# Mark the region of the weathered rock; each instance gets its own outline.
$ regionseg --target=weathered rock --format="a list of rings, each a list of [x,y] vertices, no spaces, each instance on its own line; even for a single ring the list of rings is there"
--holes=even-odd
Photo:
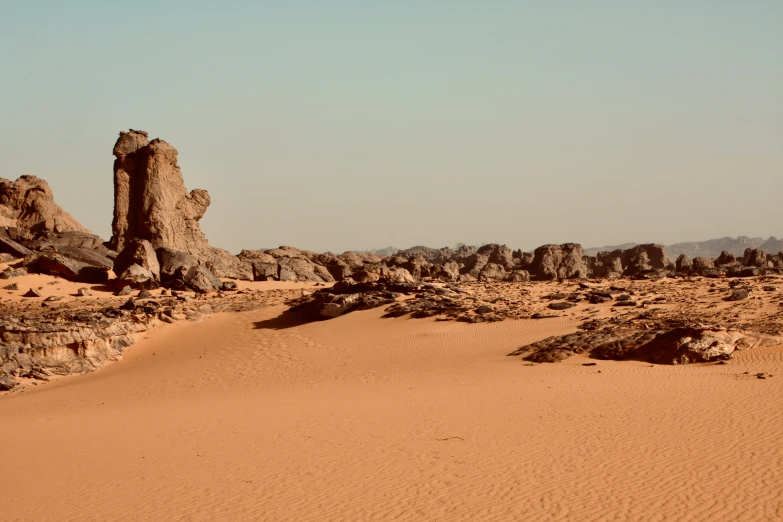
[[[530,275],[528,271],[519,269],[521,270],[513,270],[508,276],[507,280],[511,282],[527,282],[531,280]]]
[[[486,263],[479,273],[478,278],[479,281],[484,281],[488,282],[497,281],[502,281],[506,279],[508,275],[502,266],[496,263]]]
[[[82,287],[77,290],[77,296],[82,297],[92,296],[91,295],[91,294],[87,288]]]
[[[23,295],[23,297],[36,298],[41,297],[41,295],[39,291],[35,289],[32,288],[28,290],[28,292]]]
[[[657,270],[664,270],[668,268],[671,263],[666,254],[665,249],[662,245],[656,244],[641,244],[625,251],[623,255],[623,263],[625,267],[624,275],[630,277],[638,277]]]
[[[13,389],[17,384],[15,380],[5,375],[0,374],[0,391],[8,391]]]
[[[10,239],[6,239],[0,238],[0,252],[9,254],[16,258],[22,258],[31,254],[33,254],[31,250],[16,242]]]
[[[433,278],[442,281],[450,282],[457,281],[459,277],[459,266],[457,262],[452,259],[441,264],[435,265],[431,269],[431,274]]]
[[[736,257],[729,252],[724,250],[715,260],[714,265],[731,265],[736,263]]]
[[[548,307],[549,308],[553,310],[566,310],[571,308],[575,306],[576,305],[570,302],[561,301],[559,302],[554,302],[549,304]]]
[[[132,239],[143,239],[149,241],[155,249],[165,248],[190,254],[220,276],[249,280],[252,276],[250,267],[244,264],[236,257],[223,250],[210,246],[200,228],[199,222],[211,201],[207,191],[197,189],[187,193],[177,159],[177,151],[173,146],[159,139],[148,141],[146,132],[131,130],[127,132],[121,132],[113,151],[116,158],[114,166],[115,206],[110,245],[115,251],[122,251]]]
[[[0,177],[0,227],[17,227],[38,233],[50,231],[72,231],[89,232],[70,215],[55,203],[52,191],[48,184],[42,179],[29,175],[19,177],[15,182]]]
[[[4,290],[13,291],[17,291],[19,288],[17,283],[13,283],[3,287]]]
[[[685,254],[680,254],[677,258],[675,263],[676,271],[679,273],[689,273],[692,268],[692,262],[689,256]]]
[[[150,272],[156,280],[160,280],[161,276],[161,268],[157,253],[150,242],[146,240],[136,238],[129,241],[114,261],[113,268],[115,274],[123,274],[130,266],[135,264],[144,268]]]
[[[115,281],[115,287],[124,289],[127,286],[133,289],[151,289],[159,287],[157,280],[151,272],[145,268],[139,265],[133,264],[126,269],[123,273],[119,275]]]
[[[743,257],[743,263],[745,266],[754,267],[764,268],[767,266],[767,262],[768,256],[764,251],[760,249],[755,249],[749,248],[745,250]]]
[[[529,271],[534,278],[545,280],[585,278],[589,277],[582,247],[577,244],[567,243],[560,245],[545,245],[535,249],[534,258]]]
[[[121,289],[117,291],[115,295],[120,296],[127,296],[132,294],[132,290],[131,286],[127,285],[126,285],[121,288]]]
[[[697,274],[702,274],[707,270],[714,269],[715,267],[714,263],[709,259],[702,257],[695,257],[692,261],[692,271]]]
[[[732,291],[732,292],[727,298],[728,301],[737,301],[746,299],[750,296],[751,292],[749,289],[737,289]]]
[[[108,272],[113,268],[113,261],[109,258],[94,250],[75,247],[64,247],[48,250],[34,254],[25,261],[27,268],[32,271],[45,273],[62,277],[67,280],[95,284],[105,283],[108,279]]]
[[[208,269],[204,265],[199,265],[190,268],[184,279],[185,285],[192,290],[201,293],[206,293],[216,291],[221,288],[222,282]]]
[[[160,281],[165,282],[177,279],[183,279],[191,267],[198,265],[198,262],[194,256],[190,254],[166,248],[158,248],[156,251],[160,269]]]

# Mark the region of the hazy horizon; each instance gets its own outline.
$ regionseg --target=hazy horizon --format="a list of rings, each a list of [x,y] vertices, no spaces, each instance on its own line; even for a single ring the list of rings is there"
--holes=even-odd
[[[576,242],[588,247],[637,242],[675,243],[733,236],[766,237],[783,235],[783,15],[783,2],[619,2],[398,2],[387,4],[337,0],[333,2],[266,3],[136,2],[132,6],[87,2],[4,2],[0,24],[0,53],[5,71],[0,130],[0,178],[32,174],[49,181],[59,205],[106,240],[111,234],[113,199],[112,147],[120,130],[141,129],[176,146],[187,189],[206,188],[213,199],[201,225],[211,244],[231,250],[289,245],[318,252],[498,242],[529,251],[545,243]]]

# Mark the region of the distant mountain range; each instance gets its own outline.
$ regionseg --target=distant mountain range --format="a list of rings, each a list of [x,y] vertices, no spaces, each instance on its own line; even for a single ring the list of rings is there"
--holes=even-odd
[[[726,237],[698,242],[683,242],[665,246],[667,254],[673,258],[683,254],[693,257],[702,256],[700,257],[714,258],[718,257],[722,251],[727,251],[736,256],[742,256],[746,248],[758,248],[770,254],[776,254],[783,251],[783,239],[772,237],[766,238],[741,236],[736,238]],[[602,251],[624,250],[632,248],[639,243],[630,242],[617,245],[587,248],[584,254],[593,256]],[[393,255],[403,249],[390,246],[384,248],[359,251],[356,252],[375,254],[381,256],[388,256]]]
[[[776,254],[783,251],[783,239],[778,239],[774,237],[766,238],[751,238],[744,235],[736,238],[726,237],[699,242],[683,242],[665,246],[667,254],[671,257],[676,257],[681,254],[685,254],[691,257],[717,258],[723,250],[737,256],[741,256],[747,248],[758,248],[770,254]],[[609,251],[617,249],[630,249],[637,243],[626,243],[621,245],[598,247],[585,249],[586,255],[595,255],[601,251]]]

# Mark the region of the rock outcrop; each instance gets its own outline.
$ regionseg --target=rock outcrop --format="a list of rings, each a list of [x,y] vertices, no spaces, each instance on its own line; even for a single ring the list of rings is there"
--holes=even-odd
[[[589,277],[587,265],[585,261],[583,248],[579,244],[567,243],[560,245],[545,245],[535,249],[533,262],[529,271],[532,277],[541,280],[576,279]]]
[[[35,233],[75,231],[89,233],[79,222],[55,203],[53,193],[47,182],[35,176],[25,175],[14,181],[0,178],[0,227],[26,229]]]
[[[147,132],[131,130],[121,133],[113,149],[115,158],[114,169],[115,206],[110,247],[121,253],[135,239],[149,241],[154,249],[164,248],[193,255],[202,264],[206,264],[217,276],[250,279],[252,272],[227,251],[210,246],[198,223],[211,202],[207,191],[198,189],[188,192],[185,186],[182,173],[177,163],[178,153],[173,146],[160,139],[149,141]]]

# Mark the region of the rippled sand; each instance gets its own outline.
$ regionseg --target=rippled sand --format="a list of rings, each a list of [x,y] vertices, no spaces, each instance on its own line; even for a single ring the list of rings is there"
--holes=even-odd
[[[382,310],[359,312],[327,322],[299,325],[279,321],[282,306],[254,312],[217,315],[200,324],[176,324],[156,330],[133,346],[121,361],[89,375],[70,377],[0,398],[1,520],[6,521],[133,521],[280,520],[302,521],[375,520],[661,520],[783,520],[783,348],[766,347],[740,353],[725,365],[673,367],[599,361],[576,357],[559,364],[529,366],[508,354],[521,345],[577,329],[575,317],[471,325],[429,320],[381,319]],[[774,375],[757,380],[757,372]]]

